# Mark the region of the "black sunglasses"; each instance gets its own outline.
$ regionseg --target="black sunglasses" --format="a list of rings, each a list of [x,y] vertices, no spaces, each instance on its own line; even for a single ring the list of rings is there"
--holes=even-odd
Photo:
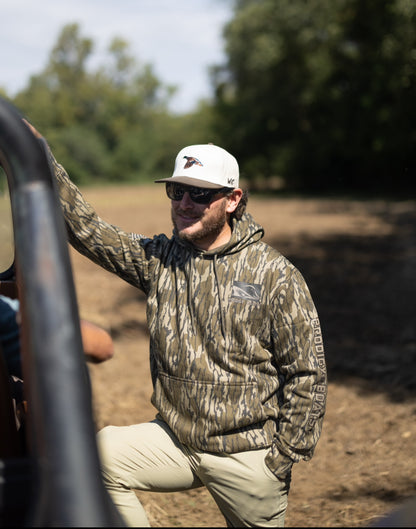
[[[210,189],[191,186],[172,182],[166,182],[166,190],[167,196],[172,200],[177,201],[181,201],[186,191],[187,192],[192,201],[199,204],[209,204],[212,200],[214,196],[220,193],[231,192],[232,188],[225,187],[217,189]]]

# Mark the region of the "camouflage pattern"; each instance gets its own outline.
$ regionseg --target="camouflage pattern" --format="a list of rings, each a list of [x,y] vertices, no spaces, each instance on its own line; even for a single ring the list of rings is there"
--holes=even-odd
[[[147,318],[150,334],[150,357],[153,388],[152,403],[181,442],[196,449],[218,453],[228,453],[270,447],[266,461],[268,467],[277,477],[284,477],[290,470],[293,462],[310,459],[321,432],[327,393],[326,370],[322,338],[318,316],[308,288],[300,272],[279,252],[263,242],[263,229],[247,212],[240,221],[234,221],[231,240],[223,247],[210,251],[202,251],[175,236],[158,235],[151,238],[127,232],[100,219],[51,154],[70,242],[81,254],[143,291],[147,297]]]

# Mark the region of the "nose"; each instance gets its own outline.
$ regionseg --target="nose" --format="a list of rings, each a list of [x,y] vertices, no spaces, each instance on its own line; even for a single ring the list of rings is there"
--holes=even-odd
[[[193,201],[192,201],[188,192],[185,192],[180,202],[180,206],[183,208],[186,208],[193,207]]]

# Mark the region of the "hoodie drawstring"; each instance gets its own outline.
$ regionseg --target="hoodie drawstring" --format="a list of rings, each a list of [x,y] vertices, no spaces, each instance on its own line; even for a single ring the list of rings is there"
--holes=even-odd
[[[214,255],[213,262],[214,275],[218,293],[219,309],[219,313],[221,328],[221,332],[224,339],[225,339],[225,325],[223,315],[223,307],[220,288],[219,287],[219,283],[217,273],[216,265],[217,255]]]

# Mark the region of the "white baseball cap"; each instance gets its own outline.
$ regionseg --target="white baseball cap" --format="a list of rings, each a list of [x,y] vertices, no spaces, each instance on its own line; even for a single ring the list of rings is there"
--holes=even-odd
[[[205,188],[220,188],[224,187],[237,188],[239,184],[239,167],[236,159],[224,149],[211,143],[207,144],[193,145],[183,148],[178,154],[175,161],[174,171],[172,177],[157,180],[154,182],[173,182]]]

